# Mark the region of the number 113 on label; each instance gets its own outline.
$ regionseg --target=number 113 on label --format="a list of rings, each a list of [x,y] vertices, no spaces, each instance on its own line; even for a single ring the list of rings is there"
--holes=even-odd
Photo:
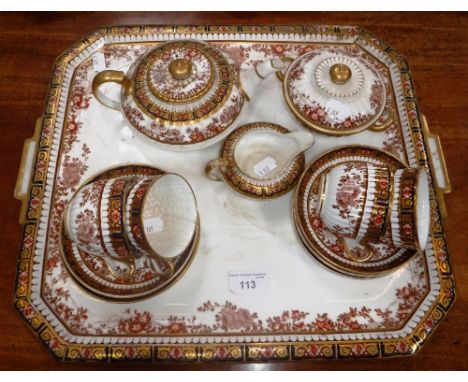
[[[228,284],[230,291],[236,294],[251,294],[256,293],[267,290],[269,286],[269,277],[267,272],[261,271],[231,271],[228,275]]]
[[[239,282],[241,290],[248,289],[255,289],[256,287],[256,282],[255,280],[251,280],[249,281],[241,281]]]

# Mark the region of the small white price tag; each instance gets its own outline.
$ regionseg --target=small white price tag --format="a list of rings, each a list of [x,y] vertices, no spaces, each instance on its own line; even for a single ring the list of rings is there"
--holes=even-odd
[[[106,63],[104,54],[101,52],[96,52],[93,56],[92,60],[93,64],[93,68],[97,73],[106,69]]]
[[[351,112],[350,107],[347,105],[341,102],[334,99],[330,99],[325,105],[325,109],[331,120],[338,123],[343,121],[350,116]]]
[[[257,176],[262,177],[268,174],[277,167],[277,163],[273,157],[267,156],[262,160],[255,165],[254,167],[254,171]]]
[[[228,284],[229,288],[233,293],[238,294],[250,294],[262,292],[268,289],[269,285],[269,276],[267,272],[263,271],[231,271],[228,275]]]
[[[155,217],[157,218],[153,218],[144,220],[144,226],[145,232],[146,234],[150,234],[160,232],[163,230],[164,226],[163,220],[159,217]]]

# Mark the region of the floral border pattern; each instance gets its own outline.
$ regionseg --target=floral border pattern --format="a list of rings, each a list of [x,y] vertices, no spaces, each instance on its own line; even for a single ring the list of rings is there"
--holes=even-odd
[[[427,165],[427,158],[420,121],[420,117],[411,76],[407,63],[396,51],[368,32],[358,27],[346,27],[315,25],[276,25],[242,25],[214,26],[200,25],[196,26],[134,26],[101,28],[76,43],[56,59],[46,102],[34,171],[32,178],[25,221],[23,225],[23,236],[18,267],[15,294],[15,306],[44,344],[61,360],[140,361],[207,361],[216,360],[261,361],[277,359],[295,359],[383,357],[413,354],[418,351],[442,320],[455,299],[455,287],[437,200],[431,198],[433,249],[441,286],[438,297],[427,314],[408,337],[396,340],[385,340],[341,341],[334,343],[321,341],[262,344],[234,344],[109,346],[97,345],[72,345],[63,340],[51,327],[47,320],[30,302],[32,268],[36,238],[43,199],[55,122],[61,89],[68,63],[91,44],[107,36],[115,36],[165,33],[191,35],[198,33],[273,33],[320,34],[339,39],[350,38],[357,39],[387,54],[400,69],[411,136],[417,162],[421,165]],[[70,175],[82,172],[84,164],[75,158],[65,158],[71,165]],[[86,99],[78,100],[79,105],[86,104]],[[71,175],[68,180],[74,182]]]

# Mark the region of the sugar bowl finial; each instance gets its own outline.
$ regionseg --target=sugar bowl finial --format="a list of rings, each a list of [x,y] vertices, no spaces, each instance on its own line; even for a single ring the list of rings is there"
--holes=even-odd
[[[351,78],[352,72],[348,65],[337,63],[339,64],[334,64],[330,69],[330,76],[333,82],[337,84],[344,84]]]
[[[169,71],[173,78],[177,80],[183,80],[187,79],[190,75],[192,70],[192,64],[190,60],[184,59],[174,59],[169,65]]]

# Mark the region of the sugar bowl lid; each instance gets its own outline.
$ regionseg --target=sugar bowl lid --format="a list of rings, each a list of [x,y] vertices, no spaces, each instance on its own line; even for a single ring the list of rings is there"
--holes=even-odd
[[[178,122],[186,122],[201,119],[209,115],[222,106],[229,97],[235,78],[232,68],[221,52],[214,47],[200,41],[186,40],[178,40],[161,44],[144,57],[135,70],[133,89],[135,99],[140,109],[149,116],[163,121]]]
[[[369,127],[377,121],[385,108],[386,96],[385,85],[376,67],[369,61],[342,48],[321,48],[307,53],[295,60],[289,67],[284,80],[284,89],[287,103],[296,116],[308,126],[328,134],[341,135],[355,133]]]

